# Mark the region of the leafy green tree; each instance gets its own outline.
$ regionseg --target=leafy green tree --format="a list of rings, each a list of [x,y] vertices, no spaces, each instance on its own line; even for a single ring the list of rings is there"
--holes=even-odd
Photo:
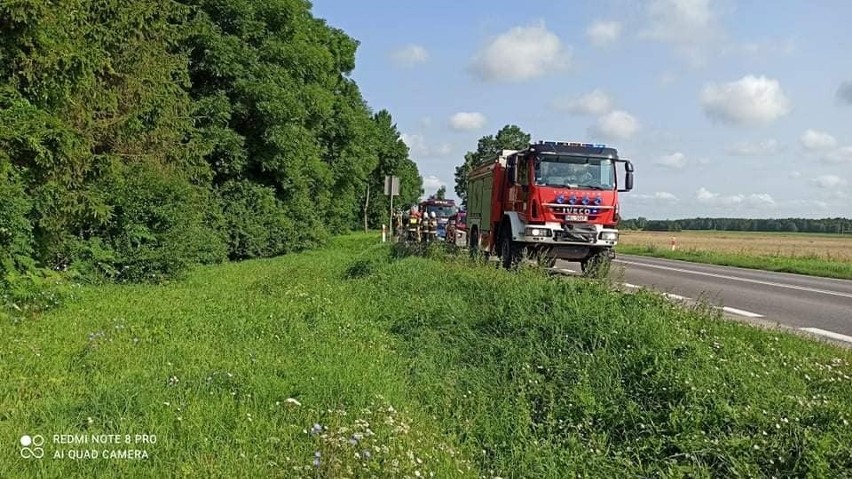
[[[390,198],[384,194],[384,176],[396,176],[400,178],[400,196],[394,198],[394,208],[399,209],[414,203],[422,194],[422,179],[419,174],[416,166],[409,158],[409,148],[401,139],[401,135],[393,121],[391,114],[385,110],[381,110],[373,116],[376,137],[375,150],[378,156],[378,163],[371,176],[370,182],[365,189],[365,205],[367,205],[367,226],[376,227],[381,224],[387,224],[390,218]]]
[[[442,185],[437,191],[435,196],[437,200],[442,200],[446,199],[446,186]]]
[[[422,180],[388,112],[372,113],[351,76],[358,42],[312,15],[310,3],[304,0],[55,0],[33,0],[0,4],[0,219],[0,288],[8,289],[11,277],[32,271],[74,270],[90,278],[135,281],[158,280],[178,275],[192,264],[281,254],[319,245],[330,235],[355,227],[363,218],[377,225],[387,208],[380,186],[385,174],[401,176],[402,204],[415,201],[422,193]]]
[[[504,149],[517,150],[523,149],[530,144],[531,136],[516,125],[506,125],[494,135],[488,135],[479,139],[476,151],[467,151],[464,157],[464,163],[455,168],[455,190],[463,205],[466,205],[467,191],[466,193],[468,175],[475,165],[487,160],[492,160],[496,158],[500,150]]]

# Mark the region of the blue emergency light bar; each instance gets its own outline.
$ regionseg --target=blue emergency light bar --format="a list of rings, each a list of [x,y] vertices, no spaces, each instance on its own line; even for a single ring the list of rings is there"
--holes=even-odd
[[[588,143],[572,142],[550,141],[539,141],[538,144],[553,145],[558,145],[579,147],[600,148],[605,148],[608,147],[604,144],[596,144]]]

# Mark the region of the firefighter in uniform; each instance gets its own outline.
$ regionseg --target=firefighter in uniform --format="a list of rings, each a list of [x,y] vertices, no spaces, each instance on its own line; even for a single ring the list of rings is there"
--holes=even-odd
[[[437,240],[437,236],[438,222],[435,211],[432,211],[429,216],[428,225],[428,230],[429,242],[433,242]]]
[[[420,214],[413,206],[408,215],[407,234],[407,241],[412,242],[416,242],[420,240],[419,236]]]
[[[427,244],[430,240],[428,232],[429,218],[429,214],[425,210],[421,212],[419,227],[420,225],[420,238],[423,243]]]

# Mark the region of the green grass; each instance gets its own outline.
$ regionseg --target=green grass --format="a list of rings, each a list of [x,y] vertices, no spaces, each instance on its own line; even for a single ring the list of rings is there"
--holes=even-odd
[[[652,245],[640,246],[634,246],[618,245],[617,253],[681,260],[700,263],[782,272],[841,279],[852,279],[852,263],[848,262],[834,261],[816,257],[793,257],[777,255],[773,256],[765,255],[751,255],[690,249],[672,251]]]
[[[418,477],[596,477],[838,477],[852,471],[852,353],[831,346],[726,321],[706,311],[683,311],[650,291],[627,295],[587,280],[549,278],[534,269],[511,273],[455,257],[393,257],[372,238],[357,234],[337,239],[328,248],[311,253],[197,269],[186,280],[162,286],[82,287],[69,304],[33,320],[0,322],[0,477]],[[150,457],[142,461],[50,459],[55,450],[91,447],[52,445],[52,434],[156,434],[157,444],[129,446],[146,449]],[[23,433],[48,436],[44,460],[21,459],[17,440]]]

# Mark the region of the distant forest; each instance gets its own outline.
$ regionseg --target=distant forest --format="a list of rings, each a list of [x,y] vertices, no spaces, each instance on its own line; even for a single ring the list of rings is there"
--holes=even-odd
[[[844,218],[827,218],[819,219],[797,218],[770,219],[728,218],[695,218],[672,220],[650,220],[643,217],[628,219],[620,221],[620,228],[625,229],[652,231],[710,230],[731,231],[786,232],[828,233],[841,234],[852,234],[852,219]]]

